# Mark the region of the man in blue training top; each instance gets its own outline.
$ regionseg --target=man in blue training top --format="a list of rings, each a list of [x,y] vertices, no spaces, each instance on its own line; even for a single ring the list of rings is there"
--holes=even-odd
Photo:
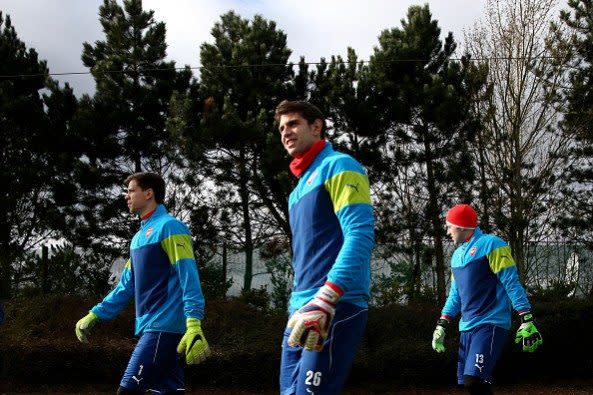
[[[159,174],[144,172],[131,175],[125,181],[127,188],[126,199],[129,210],[141,218],[140,230],[133,237],[130,248],[130,257],[123,270],[120,281],[114,289],[84,317],[75,324],[76,335],[81,342],[86,342],[91,327],[98,322],[114,318],[134,297],[136,310],[135,331],[139,340],[133,352],[117,393],[122,395],[151,393],[173,395],[184,395],[184,375],[182,363],[193,364],[201,363],[211,352],[201,329],[201,321],[204,315],[204,301],[193,251],[190,233],[186,225],[168,213],[163,205],[165,194],[165,182]]]
[[[450,291],[433,335],[432,346],[435,351],[443,353],[445,332],[451,320],[461,312],[461,318],[459,323],[460,337],[458,371],[458,384],[464,385],[470,394],[491,394],[492,372],[506,342],[511,325],[511,307],[517,311],[522,322],[516,333],[515,343],[522,342],[523,351],[534,352],[542,343],[542,338],[534,324],[531,308],[526,293],[519,280],[517,269],[509,247],[503,240],[496,236],[482,233],[477,226],[478,219],[475,210],[467,204],[458,204],[449,210],[446,216],[447,233],[458,247],[453,253],[451,261],[452,274]]]
[[[292,292],[289,303],[289,320],[283,337],[280,379],[280,391],[282,395],[295,394],[338,394],[342,390],[367,322],[370,281],[370,262],[374,239],[374,221],[368,178],[362,166],[351,156],[334,151],[330,143],[325,140],[325,120],[319,109],[310,103],[299,101],[283,101],[277,106],[275,118],[278,122],[281,141],[288,154],[294,157],[289,168],[299,180],[289,199],[289,217],[292,235],[292,262],[294,277]]]

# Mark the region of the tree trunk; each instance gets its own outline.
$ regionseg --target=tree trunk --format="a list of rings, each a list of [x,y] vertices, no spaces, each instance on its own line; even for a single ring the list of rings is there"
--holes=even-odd
[[[47,245],[43,245],[42,248],[41,265],[42,273],[41,280],[41,284],[42,294],[48,294],[50,290],[49,275],[49,253]]]
[[[483,130],[477,133],[477,150],[479,157],[479,164],[480,186],[479,197],[482,208],[480,222],[480,228],[487,233],[492,232],[490,213],[491,208],[489,204],[490,195],[489,193],[488,182],[486,178],[486,173],[485,146],[483,142]]]
[[[411,276],[411,280],[409,298],[411,300],[415,299],[419,295],[421,288],[421,283],[420,279],[421,269],[421,240],[413,229],[410,230],[410,235],[413,246],[412,245],[413,250],[412,254],[413,264]]]
[[[131,126],[132,132],[136,137],[134,152],[134,156],[135,172],[137,173],[142,171],[142,165],[141,161],[142,157],[141,146],[143,137],[138,125],[139,114],[137,114],[138,110],[139,110],[134,102],[131,106],[133,116],[132,117],[132,124]],[[136,63],[133,68],[133,90],[135,93],[140,91],[140,86],[138,68]],[[137,48],[134,44],[134,50]]]
[[[408,229],[411,251],[410,258],[412,267],[411,270],[411,275],[408,283],[406,287],[407,296],[410,301],[414,300],[418,295],[419,291],[421,288],[420,280],[421,268],[421,241],[415,229],[415,224],[411,210],[407,210],[406,219]]]
[[[526,282],[525,263],[525,243],[523,231],[522,220],[520,213],[516,212],[511,212],[509,233],[510,235],[508,243],[510,247],[512,255],[515,261],[520,278],[522,282]],[[513,207],[515,203],[511,202],[511,207]]]
[[[438,207],[438,193],[434,174],[432,153],[432,149],[428,137],[424,137],[424,143],[426,158],[427,186],[429,197],[427,214],[431,225],[434,240],[435,262],[435,269],[437,277],[437,299],[440,304],[444,303],[446,295],[445,282],[445,274],[444,257],[442,235],[442,225]]]
[[[222,261],[222,276],[221,274],[223,284],[226,284],[227,276],[227,268],[228,264],[227,251],[227,246],[226,242],[227,241],[223,242]]]
[[[289,217],[287,204],[281,205],[281,212],[278,208],[273,199],[277,196],[271,188],[267,188],[264,184],[264,180],[256,170],[253,171],[253,182],[259,196],[262,200],[286,236],[288,240],[291,240],[292,235],[288,219]],[[259,166],[254,159],[253,166]]]
[[[12,258],[13,256],[10,244],[10,238],[8,221],[6,211],[0,211],[0,299],[5,299],[12,296],[11,282],[12,276]]]
[[[142,171],[141,161],[141,157],[139,152],[137,152],[136,151],[134,160],[135,164],[135,172],[137,173]]]
[[[245,269],[243,290],[246,291],[251,289],[251,285],[253,274],[253,245],[251,224],[249,212],[249,204],[248,177],[246,165],[245,152],[245,148],[240,148],[240,168],[239,193],[241,201],[241,206],[243,217],[245,237],[244,245],[245,261]]]
[[[520,279],[524,282],[526,280],[525,265],[525,230],[528,222],[525,220],[526,210],[526,205],[524,201],[523,186],[523,176],[521,172],[522,164],[524,161],[521,149],[520,129],[518,125],[520,118],[518,114],[513,124],[511,132],[514,156],[511,166],[512,176],[510,187],[509,203],[510,207],[510,236],[509,244],[519,272]]]

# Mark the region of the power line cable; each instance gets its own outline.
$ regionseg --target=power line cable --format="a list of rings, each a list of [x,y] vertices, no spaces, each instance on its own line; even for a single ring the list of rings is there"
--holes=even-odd
[[[257,68],[280,67],[292,67],[304,65],[313,65],[314,66],[324,64],[328,65],[332,62],[326,62],[281,63],[251,64],[203,66],[178,67],[154,68],[144,68],[136,70],[107,70],[100,72],[103,74],[121,74],[135,72],[141,74],[163,71],[176,71],[188,69],[192,70],[211,69],[234,69]],[[27,74],[8,74],[0,75],[0,79],[32,78],[39,77],[51,77],[81,75],[91,75],[93,71],[82,71],[78,72],[33,73]],[[448,58],[449,61],[460,61],[464,60],[477,61],[495,61],[532,60],[560,60],[564,58],[552,56],[542,56],[533,58],[521,57],[508,57],[458,58]],[[430,63],[432,60],[420,59],[392,59],[394,60],[376,61],[380,64],[399,63]],[[334,60],[334,63],[343,64],[351,64],[349,63],[361,64],[370,63],[370,60],[359,60],[352,62],[346,60],[338,61]]]

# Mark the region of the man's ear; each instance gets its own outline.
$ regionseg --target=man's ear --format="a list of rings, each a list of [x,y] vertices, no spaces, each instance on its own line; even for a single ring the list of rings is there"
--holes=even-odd
[[[146,194],[147,201],[148,200],[149,200],[154,197],[154,192],[152,188],[149,188],[145,190]]]
[[[314,129],[315,134],[319,137],[321,137],[321,133],[323,125],[323,121],[321,119],[317,118],[313,123]]]

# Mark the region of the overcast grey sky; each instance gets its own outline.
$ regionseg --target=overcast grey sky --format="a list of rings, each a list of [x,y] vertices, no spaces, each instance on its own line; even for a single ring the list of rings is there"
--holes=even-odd
[[[332,55],[345,55],[348,46],[353,47],[360,59],[368,60],[382,30],[400,26],[410,5],[422,5],[427,1],[393,0],[302,0],[298,1],[280,0],[144,0],[143,8],[155,10],[155,19],[166,23],[167,31],[168,57],[179,65],[199,66],[199,47],[204,42],[213,42],[209,31],[225,12],[232,10],[249,19],[258,14],[277,23],[277,27],[287,34],[288,46],[292,51],[291,60],[297,62],[300,56],[305,56],[307,61],[316,62],[322,57],[329,59]],[[47,59],[50,72],[55,73],[88,71],[82,64],[80,58],[83,42],[92,42],[105,39],[98,18],[98,10],[103,0],[0,0],[0,10],[4,15],[9,14],[21,40],[38,51],[42,59]],[[434,0],[428,2],[434,19],[438,19],[443,35],[452,30],[458,44],[463,41],[463,31],[471,29],[484,12],[485,0]],[[69,82],[77,95],[94,92],[94,80],[88,75],[55,77],[61,82]]]

